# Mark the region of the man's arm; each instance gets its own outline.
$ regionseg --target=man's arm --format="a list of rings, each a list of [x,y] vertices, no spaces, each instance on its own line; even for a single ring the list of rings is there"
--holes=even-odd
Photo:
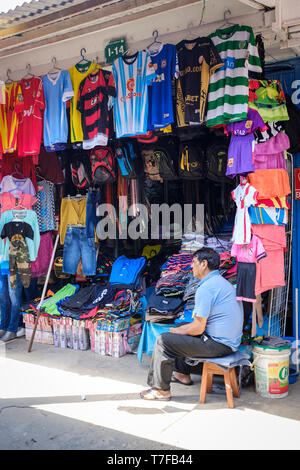
[[[188,335],[193,336],[197,336],[203,333],[204,333],[207,321],[207,317],[194,317],[194,319],[191,323],[174,328],[171,328],[170,331],[172,333]]]

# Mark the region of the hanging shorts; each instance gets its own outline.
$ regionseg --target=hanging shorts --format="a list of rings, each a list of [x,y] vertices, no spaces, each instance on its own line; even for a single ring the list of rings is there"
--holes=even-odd
[[[254,172],[254,166],[252,156],[253,150],[254,136],[252,133],[244,136],[240,136],[232,135],[231,138],[228,153],[226,176],[233,178],[237,175],[246,175],[251,172]]]
[[[252,303],[256,302],[255,288],[256,274],[256,263],[252,263],[238,262],[237,269],[237,281],[236,296],[237,300],[248,302],[252,302]]]

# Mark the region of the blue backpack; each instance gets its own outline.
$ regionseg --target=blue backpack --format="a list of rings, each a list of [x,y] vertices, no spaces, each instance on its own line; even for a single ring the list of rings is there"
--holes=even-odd
[[[146,266],[146,258],[142,257],[134,259],[129,259],[124,255],[119,256],[113,264],[109,280],[109,284],[114,285],[122,286],[134,289],[138,287],[140,280]]]
[[[143,168],[142,167],[142,159],[138,157],[137,153],[136,148],[132,142],[121,142],[116,148],[115,154],[121,173],[124,178],[133,179],[137,179],[142,173]]]

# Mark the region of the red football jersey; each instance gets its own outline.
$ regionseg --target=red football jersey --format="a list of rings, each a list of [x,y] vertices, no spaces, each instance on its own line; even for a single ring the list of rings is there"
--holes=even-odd
[[[21,79],[21,88],[24,101],[24,109],[20,118],[18,136],[18,155],[22,156],[39,155],[43,130],[43,112],[45,108],[45,103],[42,78],[37,77],[33,77],[29,79]]]

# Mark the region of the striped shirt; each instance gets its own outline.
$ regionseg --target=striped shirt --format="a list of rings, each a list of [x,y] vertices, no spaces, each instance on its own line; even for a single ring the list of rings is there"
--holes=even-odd
[[[116,96],[115,84],[113,76],[111,72],[103,70],[97,70],[97,73],[92,73],[85,78],[80,84],[77,99],[77,108],[81,114],[81,120],[84,140],[83,145],[84,149],[92,148],[96,145],[106,145],[109,134],[109,123],[108,102],[109,96]]]
[[[21,89],[20,83],[14,82],[13,83],[5,85],[5,95],[3,99],[4,103],[0,105],[0,131],[3,149],[3,153],[7,153],[14,152],[17,147],[18,121],[18,114],[23,112],[24,106],[24,102]]]
[[[114,61],[112,70],[116,85],[117,96],[113,99],[116,136],[118,138],[126,136],[139,135],[146,134],[147,130],[148,112],[148,85],[157,77],[148,52],[144,51],[140,51],[132,56],[123,56]]]
[[[210,78],[206,124],[209,127],[247,119],[249,92],[249,86],[248,71],[260,73],[262,70],[257,48],[252,28],[248,26],[243,26],[235,25],[222,30],[218,30],[209,36],[214,44],[224,64],[224,66],[216,71]]]

